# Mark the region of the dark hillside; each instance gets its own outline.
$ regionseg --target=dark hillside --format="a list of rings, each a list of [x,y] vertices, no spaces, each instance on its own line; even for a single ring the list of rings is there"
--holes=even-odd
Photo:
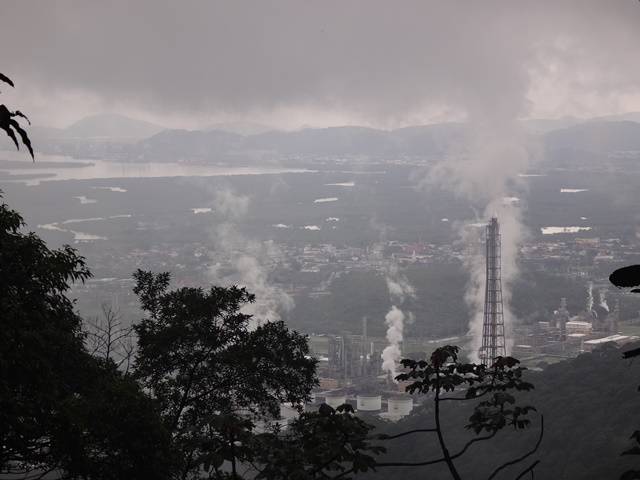
[[[522,401],[536,406],[545,419],[545,434],[539,452],[522,463],[500,474],[497,478],[514,478],[535,459],[541,459],[534,478],[564,480],[597,480],[618,478],[623,471],[637,464],[636,457],[621,457],[620,453],[631,446],[630,436],[640,425],[640,391],[640,363],[622,359],[621,350],[614,347],[605,346],[593,353],[586,353],[575,359],[551,365],[540,372],[530,372],[529,376],[536,388]],[[533,429],[519,432],[505,430],[492,440],[475,445],[458,462],[463,479],[486,479],[495,467],[526,452],[535,444],[539,430],[535,421]],[[390,453],[387,460],[402,461],[419,461],[437,457],[439,451],[431,434],[417,434],[389,441]],[[460,402],[446,402],[444,406],[446,426],[445,435],[453,453],[473,437],[464,427],[470,409],[458,407]],[[363,478],[372,479],[402,478],[406,480],[421,479],[449,479],[449,473],[438,465],[415,468],[386,468]],[[431,413],[426,411],[388,429],[395,431],[431,427]]]

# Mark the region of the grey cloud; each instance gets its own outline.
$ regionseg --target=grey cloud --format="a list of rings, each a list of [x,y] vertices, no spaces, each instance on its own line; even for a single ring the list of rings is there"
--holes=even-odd
[[[526,96],[535,75],[574,74],[576,85],[596,91],[613,87],[623,91],[636,88],[640,74],[635,58],[640,32],[640,5],[635,1],[603,2],[593,0],[533,2],[494,1],[482,2],[379,1],[265,2],[235,0],[226,2],[184,1],[70,1],[40,2],[25,0],[1,3],[0,34],[2,69],[39,90],[54,92],[74,90],[95,94],[106,102],[118,102],[155,113],[248,112],[298,106],[310,109],[337,110],[384,121],[401,119],[430,107],[453,106],[473,115],[490,110],[506,118],[526,114],[529,108]],[[556,64],[554,72],[549,72],[549,61]]]

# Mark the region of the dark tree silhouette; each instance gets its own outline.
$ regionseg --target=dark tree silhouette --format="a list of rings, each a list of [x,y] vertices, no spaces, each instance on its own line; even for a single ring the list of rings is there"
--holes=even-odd
[[[85,321],[84,320],[85,342],[89,352],[93,356],[105,360],[112,360],[126,375],[129,371],[134,357],[136,340],[132,325],[126,325],[123,321],[119,309],[115,309],[110,304],[104,303],[101,305],[102,315]]]
[[[619,288],[628,290],[632,293],[640,293],[640,265],[632,265],[618,269],[612,273],[609,277],[610,282],[615,286]],[[624,451],[621,455],[640,455],[640,430],[635,430],[630,438],[636,443],[632,447]],[[640,469],[638,470],[629,470],[624,472],[620,478],[622,480],[640,480]],[[640,356],[640,348],[636,348],[623,353],[623,359],[629,359]]]
[[[34,154],[31,142],[26,131],[24,130],[16,119],[21,118],[25,119],[30,126],[30,122],[27,116],[18,110],[12,112],[5,104],[0,104],[0,129],[4,130],[14,143],[17,149],[20,150],[20,145],[16,136],[17,134],[30,153],[33,160],[34,158]],[[0,81],[14,87],[13,81],[5,75],[0,73]]]
[[[61,478],[115,479],[120,478],[165,478],[170,465],[169,438],[153,402],[132,379],[124,376],[110,359],[97,359],[86,352],[80,318],[74,311],[74,304],[66,295],[72,281],[83,281],[91,275],[83,260],[70,246],[51,251],[35,233],[22,233],[23,221],[19,214],[3,203],[0,207],[0,367],[0,473],[41,475],[55,470]]]
[[[306,337],[287,329],[283,322],[273,322],[252,328],[250,316],[241,312],[241,307],[255,298],[243,288],[184,288],[168,291],[170,277],[168,273],[155,274],[139,270],[134,275],[137,282],[134,292],[139,296],[143,310],[149,315],[134,327],[138,337],[138,349],[133,373],[161,405],[163,418],[173,437],[175,451],[180,452],[180,467],[174,478],[197,478],[204,468],[212,478],[228,478],[219,468],[225,460],[230,465],[232,478],[239,478],[239,463],[252,461],[254,450],[247,447],[252,436],[255,421],[279,418],[281,402],[299,404],[309,399],[311,389],[316,383],[315,369],[316,361],[310,358]]]
[[[54,440],[52,433],[57,427],[55,414],[61,402],[74,392],[69,374],[84,360],[79,317],[73,312],[73,303],[64,295],[71,281],[86,279],[90,274],[82,259],[69,247],[51,252],[35,234],[22,234],[23,221],[19,214],[3,203],[0,207],[0,313],[0,410],[0,464],[6,471],[27,464],[47,466],[56,464],[51,452]]]
[[[373,444],[370,434],[373,427],[354,415],[353,409],[348,403],[335,409],[323,403],[318,412],[304,413],[283,432],[270,432],[257,436],[254,445],[258,453],[253,464],[256,479],[273,480],[319,480],[336,479],[351,480],[353,474],[374,470],[376,466],[375,455],[385,452],[385,447]]]

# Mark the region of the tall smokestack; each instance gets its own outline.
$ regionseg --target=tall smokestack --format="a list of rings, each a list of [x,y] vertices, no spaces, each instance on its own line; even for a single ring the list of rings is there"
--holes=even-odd
[[[369,365],[368,352],[367,354],[368,347],[367,324],[368,320],[365,315],[362,320],[363,325],[361,350],[362,354],[362,376],[366,376],[368,372]]]
[[[483,365],[490,366],[497,357],[506,355],[501,277],[501,242],[498,219],[494,216],[486,228],[486,271],[485,294],[482,345],[479,351],[479,357]]]

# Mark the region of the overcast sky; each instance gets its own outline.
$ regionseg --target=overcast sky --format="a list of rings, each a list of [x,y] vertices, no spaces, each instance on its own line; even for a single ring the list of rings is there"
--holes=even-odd
[[[0,70],[14,79],[17,89],[2,88],[4,101],[31,114],[36,124],[63,126],[89,113],[120,112],[175,127],[200,127],[220,121],[247,120],[293,129],[303,124],[318,125],[360,124],[387,128],[411,124],[490,115],[507,118],[534,117],[590,116],[640,110],[640,3],[636,0],[422,1],[307,1],[160,1],[59,1],[0,1]]]

